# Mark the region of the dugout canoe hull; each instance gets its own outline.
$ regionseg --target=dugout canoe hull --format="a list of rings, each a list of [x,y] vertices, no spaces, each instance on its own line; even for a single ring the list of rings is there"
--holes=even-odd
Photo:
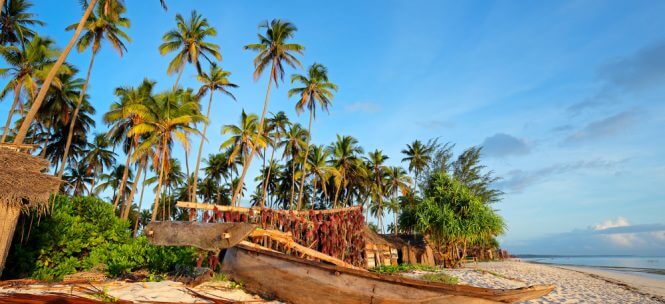
[[[366,271],[346,268],[303,259],[275,252],[240,245],[227,249],[221,269],[232,279],[243,284],[247,289],[268,298],[274,298],[296,304],[361,303],[374,303],[395,304],[418,303],[446,304],[459,303],[477,304],[486,303],[510,303],[538,298],[551,292],[556,287],[552,285],[540,285],[514,289],[491,289],[460,285],[453,285],[417,280],[395,275],[384,275]]]

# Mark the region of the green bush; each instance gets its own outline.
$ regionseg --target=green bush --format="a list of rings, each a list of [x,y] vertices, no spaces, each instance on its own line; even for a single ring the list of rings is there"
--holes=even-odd
[[[398,265],[384,265],[373,268],[370,271],[389,274],[404,272],[408,272],[416,270],[427,271],[434,271],[439,270],[434,266],[419,264],[400,264]]]
[[[162,273],[172,271],[176,265],[192,266],[194,262],[196,252],[193,248],[175,247],[161,247],[149,245],[145,237],[132,239],[128,221],[117,218],[111,205],[92,197],[79,197],[71,198],[61,195],[55,197],[52,212],[44,217],[33,228],[29,240],[23,244],[16,238],[8,258],[7,267],[4,275],[8,278],[23,277],[31,277],[42,280],[60,280],[65,275],[84,270],[104,270],[108,275],[117,276],[138,269],[146,269],[152,272]]]

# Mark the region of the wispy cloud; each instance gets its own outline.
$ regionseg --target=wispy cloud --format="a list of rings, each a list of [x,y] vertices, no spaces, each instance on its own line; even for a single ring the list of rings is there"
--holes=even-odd
[[[580,130],[571,134],[565,139],[564,143],[575,143],[590,140],[609,137],[620,133],[637,122],[640,114],[637,110],[628,110],[590,123]]]
[[[665,40],[656,44],[651,45],[640,50],[631,56],[617,59],[602,66],[596,71],[597,77],[601,84],[600,90],[596,93],[580,102],[574,104],[567,108],[569,113],[575,115],[585,110],[598,107],[612,103],[617,102],[619,94],[627,92],[635,92],[656,87],[660,87],[665,80]]]
[[[483,151],[486,156],[495,157],[504,157],[514,155],[524,155],[530,153],[530,147],[526,140],[504,133],[498,133],[494,135],[486,138],[481,145],[483,147]]]
[[[375,113],[381,111],[381,108],[379,104],[372,102],[355,102],[353,103],[345,104],[344,109],[349,112],[354,112]]]
[[[519,193],[523,191],[528,187],[546,180],[553,176],[580,170],[601,169],[611,169],[624,162],[628,161],[628,159],[618,161],[604,160],[581,161],[557,164],[533,171],[515,170],[510,171],[506,174],[504,179],[497,183],[497,186],[505,191],[515,193]]]

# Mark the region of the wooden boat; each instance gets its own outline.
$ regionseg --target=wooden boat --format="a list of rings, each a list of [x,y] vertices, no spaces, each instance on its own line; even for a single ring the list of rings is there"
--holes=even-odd
[[[550,293],[555,287],[554,285],[540,285],[514,289],[491,289],[461,285],[453,285],[417,280],[395,275],[385,275],[312,261],[264,249],[239,244],[234,247],[227,249],[221,269],[232,279],[243,284],[249,290],[263,296],[297,304],[360,303],[376,303],[395,304],[418,303],[446,304],[455,303],[509,303],[534,299]]]

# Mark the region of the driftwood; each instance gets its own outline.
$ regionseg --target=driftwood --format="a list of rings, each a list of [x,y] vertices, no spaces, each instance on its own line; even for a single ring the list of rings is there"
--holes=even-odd
[[[276,298],[287,302],[303,304],[364,303],[402,304],[413,303],[447,304],[464,303],[474,304],[489,303],[510,303],[534,299],[550,293],[556,286],[550,285],[542,285],[513,289],[491,289],[461,285],[454,285],[418,280],[395,275],[386,275],[331,265],[307,260],[279,253],[239,245],[226,251],[222,269],[231,279],[243,282],[247,289],[269,298]]]
[[[217,252],[222,249],[231,247],[237,244],[248,236],[251,232],[255,230],[256,225],[244,223],[209,223],[187,222],[170,222],[151,222],[145,229],[147,237],[150,243],[155,245],[170,246],[190,246],[209,251]]]

